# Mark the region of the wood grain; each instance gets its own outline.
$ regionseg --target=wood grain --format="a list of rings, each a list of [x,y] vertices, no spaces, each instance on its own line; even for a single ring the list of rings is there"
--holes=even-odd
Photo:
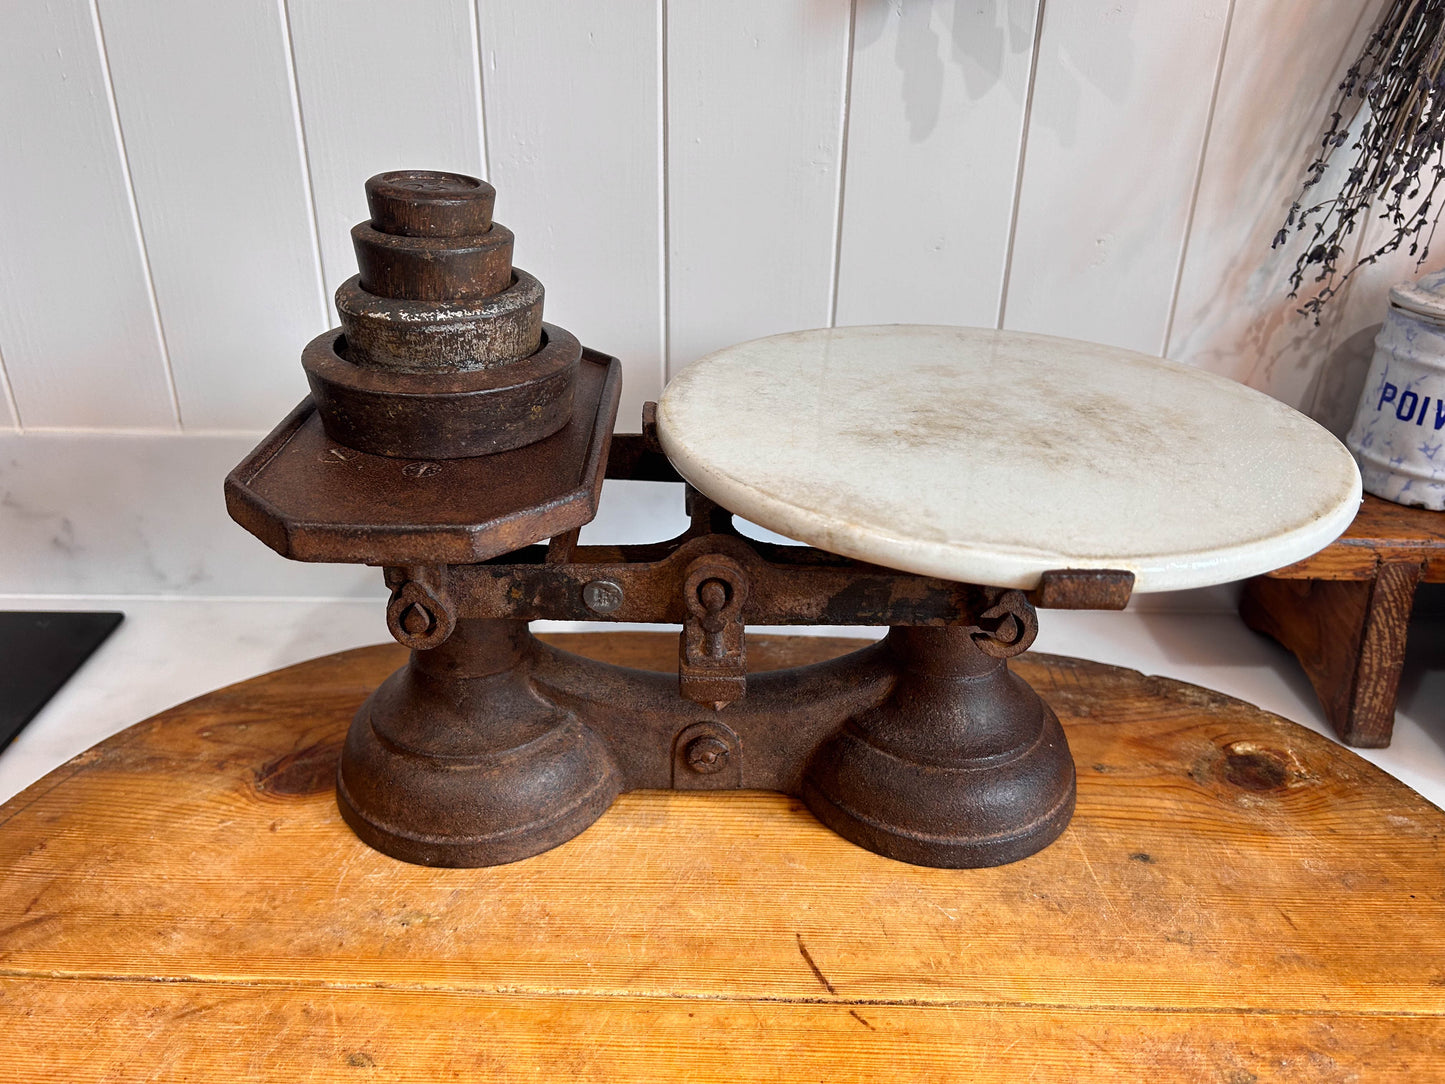
[[[193,700],[106,741],[0,807],[0,1012],[19,1079],[76,1080],[228,1075],[252,1079],[335,1079],[370,1067],[398,1079],[778,1079],[1020,1079],[1032,1070],[1052,1079],[1345,1079],[1357,1074],[1420,1076],[1445,1034],[1445,814],[1346,750],[1297,726],[1209,690],[1078,660],[1026,655],[1016,666],[1060,714],[1080,769],[1078,814],[1060,841],[1027,861],[987,871],[926,870],[882,859],[832,836],[793,799],[764,793],[627,795],[580,837],[537,859],[485,870],[431,870],[395,862],[365,848],[340,824],[330,791],[336,749],[355,706],[405,653],[383,646],[322,658]],[[675,636],[622,633],[551,639],[615,661],[665,666],[676,654]],[[758,638],[751,655],[787,662],[839,651],[847,642]]]
[[[1239,613],[1251,628],[1275,638],[1295,655],[1308,676],[1333,727],[1344,742],[1355,747],[1384,748],[1391,742],[1410,615],[1422,565],[1407,561],[1382,562],[1371,580],[1306,580],[1257,577],[1245,582]]]
[[[1332,725],[1343,741],[1356,747],[1381,748],[1390,745],[1410,615],[1419,582],[1445,582],[1445,514],[1399,505],[1367,494],[1354,521],[1336,541],[1305,560],[1245,582],[1239,613],[1251,628],[1275,638],[1295,655],[1308,676]]]
[[[1392,733],[1398,688],[1404,661],[1407,634],[1416,588],[1422,573],[1421,565],[1406,561],[1382,562],[1374,582],[1362,634],[1359,659],[1353,691],[1355,714],[1351,728],[1341,735],[1348,744],[1370,747],[1387,746]]]
[[[436,1081],[827,1081],[1116,1081],[1141,1079],[1196,1082],[1399,1080],[1433,1080],[1445,1034],[1440,1018],[1342,1013],[1323,1019],[1312,1015],[1076,1010],[1049,1006],[868,1004],[838,999],[781,1002],[508,994],[459,994],[440,991],[249,986],[239,983],[0,979],[0,1017],[6,1021],[9,1079],[15,1082],[184,1080],[313,1081],[382,1079],[430,1084]]]
[[[1445,582],[1445,513],[1407,507],[1366,494],[1356,518],[1337,540],[1312,556],[1268,574],[1278,579],[1349,580],[1373,579],[1379,562],[1405,561],[1424,565],[1423,583]]]

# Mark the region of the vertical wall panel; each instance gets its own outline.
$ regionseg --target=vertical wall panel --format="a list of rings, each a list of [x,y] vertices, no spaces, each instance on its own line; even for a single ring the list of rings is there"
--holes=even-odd
[[[850,8],[846,0],[783,3],[761,0],[725,4],[678,0],[667,5],[670,363],[673,371],[713,349],[760,335],[828,325],[830,314]]]
[[[87,0],[7,4],[0,39],[0,207],[4,208],[3,238],[0,242],[0,348],[24,426],[175,427],[175,411],[130,197],[121,147],[111,110],[103,57]],[[0,397],[0,425],[14,422]]]
[[[306,390],[299,364],[300,345],[325,327],[312,220],[291,77],[288,39],[279,0],[236,0],[223,4],[200,4],[179,0],[101,0],[100,8],[122,129],[185,427],[261,429],[271,427]]]
[[[1038,0],[1004,0],[996,4],[957,4],[947,0],[910,0],[906,3],[864,2],[857,6],[852,66],[836,321],[839,325],[892,322],[941,323],[994,327],[1000,306],[1037,19]]]
[[[588,345],[623,359],[624,389],[617,427],[628,432],[639,430],[642,401],[657,397],[662,384],[660,45],[659,0],[623,0],[603,5],[580,5],[559,0],[483,0],[479,9],[491,179],[498,190],[496,216],[516,233],[516,262],[545,283],[545,318],[569,329]]]
[[[472,0],[413,0],[402,9],[387,0],[356,0],[343,4],[319,0],[289,0],[289,18],[328,302],[339,284],[357,272],[349,228],[368,217],[363,182],[375,173],[398,169],[433,169],[484,175],[480,94]]]
[[[1162,352],[1227,20],[1228,0],[1078,0],[1045,5],[1015,238],[1004,312],[1005,327],[1069,336],[1156,353]]]
[[[13,392],[5,367],[3,352],[0,352],[0,430],[14,430],[18,423],[18,416],[15,410]]]
[[[1170,357],[1233,377],[1296,406],[1308,406],[1343,310],[1339,301],[1328,307],[1319,325],[1297,313],[1301,300],[1288,298],[1288,277],[1309,234],[1292,232],[1287,246],[1271,249],[1319,137],[1335,88],[1378,16],[1382,0],[1237,0],[1235,8],[1168,348]],[[1333,174],[1311,191],[1311,201],[1325,199],[1352,156],[1339,153]]]

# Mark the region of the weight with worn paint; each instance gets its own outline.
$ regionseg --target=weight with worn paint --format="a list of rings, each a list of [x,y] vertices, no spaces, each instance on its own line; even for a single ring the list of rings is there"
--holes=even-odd
[[[425,373],[387,371],[353,364],[344,354],[344,336],[333,330],[312,341],[303,352],[302,362],[326,435],[338,443],[371,454],[412,459],[453,459],[485,455],[530,445],[560,430],[571,417],[574,387],[582,350],[579,341],[561,328],[543,324],[541,349],[508,365],[465,371]]]

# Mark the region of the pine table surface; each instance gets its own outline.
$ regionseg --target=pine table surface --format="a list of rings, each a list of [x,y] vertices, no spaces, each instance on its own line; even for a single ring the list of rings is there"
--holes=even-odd
[[[0,808],[0,1078],[17,1081],[1133,1080],[1211,1081],[1437,1079],[1445,1060],[1445,813],[1346,749],[1282,718],[1197,686],[1070,658],[1027,654],[1012,664],[1058,712],[1080,769],[1074,822],[1056,843],[1023,862],[986,870],[929,870],[881,858],[832,835],[793,797],[764,793],[630,793],[578,838],[531,860],[485,869],[431,869],[400,863],[362,846],[339,819],[332,791],[338,747],[357,705],[406,655],[388,645],[328,656],[212,692],[103,741]],[[659,670],[676,664],[675,635],[619,632],[545,637],[592,657]],[[757,637],[748,646],[757,668],[818,661],[858,642],[808,637]]]

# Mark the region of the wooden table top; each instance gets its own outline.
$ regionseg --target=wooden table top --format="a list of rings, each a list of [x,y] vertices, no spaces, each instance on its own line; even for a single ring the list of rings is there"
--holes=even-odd
[[[0,1072],[9,1081],[247,1080],[1029,1080],[1424,1080],[1440,1073],[1445,1024],[1445,813],[1339,745],[1251,706],[1195,686],[1077,660],[1027,654],[1013,665],[1060,714],[1079,767],[1078,814],[1060,840],[1031,859],[990,870],[938,870],[903,865],[855,847],[822,828],[796,799],[758,792],[625,794],[591,829],[552,852],[505,867],[438,870],[406,865],[365,848],[339,820],[331,789],[338,747],[356,705],[405,655],[390,645],[325,657],[210,694],[137,725],[85,753],[0,807]],[[676,662],[675,635],[617,633],[551,639],[601,658],[660,668]],[[749,651],[765,667],[836,654],[851,642],[755,637]]]
[[[1284,579],[1357,580],[1373,578],[1381,563],[1406,561],[1419,563],[1423,567],[1422,582],[1432,583],[1445,582],[1445,512],[1403,506],[1366,494],[1355,518],[1339,538],[1316,554],[1270,574]]]
[[[1136,593],[1203,587],[1267,572],[1317,551],[1347,527],[1360,505],[1360,474],[1348,450],[1321,426],[1268,396],[1215,374],[1125,349],[1032,333],[941,326],[891,325],[787,333],[729,347],[691,364],[670,381],[657,405],[658,438],[677,471],[712,500],[764,527],[829,552],[942,579],[1032,590],[1045,570],[1108,567],[1134,572]]]

